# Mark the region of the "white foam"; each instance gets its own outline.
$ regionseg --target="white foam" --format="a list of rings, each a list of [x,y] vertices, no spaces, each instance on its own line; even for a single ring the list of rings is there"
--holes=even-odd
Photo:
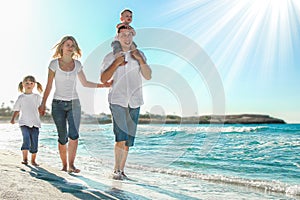
[[[244,127],[232,126],[212,125],[194,125],[193,127],[189,126],[187,127],[184,125],[171,125],[173,126],[165,125],[159,126],[143,125],[139,125],[138,128],[142,130],[142,134],[147,135],[160,135],[175,131],[178,132],[184,132],[188,134],[207,133],[239,133],[254,132],[267,127],[261,126],[246,126],[248,127],[242,126]]]
[[[181,177],[184,177],[197,179],[204,180],[217,183],[228,184],[247,187],[252,188],[259,189],[266,192],[272,192],[281,193],[294,196],[300,196],[300,185],[290,185],[286,183],[283,183],[279,181],[270,181],[254,179],[248,179],[236,177],[231,177],[222,175],[210,174],[201,174],[193,172],[187,171],[178,170],[147,167],[139,165],[140,166],[131,165],[130,167],[145,171],[147,171],[159,173],[173,175]]]

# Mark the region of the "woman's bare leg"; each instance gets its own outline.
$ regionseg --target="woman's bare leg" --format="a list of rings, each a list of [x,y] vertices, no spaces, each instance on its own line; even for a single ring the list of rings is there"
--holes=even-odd
[[[74,163],[76,156],[78,144],[78,139],[74,140],[70,139],[68,146],[68,156],[69,168],[69,172],[73,172],[78,173],[81,171],[75,167]]]
[[[63,166],[62,171],[67,171],[67,145],[63,145],[59,143],[58,146],[60,156],[62,163]]]

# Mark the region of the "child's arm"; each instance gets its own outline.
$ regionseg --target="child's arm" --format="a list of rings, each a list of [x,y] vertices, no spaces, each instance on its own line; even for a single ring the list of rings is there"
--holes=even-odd
[[[14,111],[14,112],[11,119],[10,123],[13,124],[15,123],[15,119],[19,114],[20,111]]]
[[[126,26],[125,25],[124,23],[120,23],[116,25],[117,30],[118,29],[122,26]]]
[[[133,34],[134,37],[136,34],[136,33],[133,27],[129,26]]]
[[[133,36],[137,35],[136,34],[136,33],[133,27],[128,24],[122,23],[120,23],[116,25],[117,30],[118,29],[122,26],[124,26],[131,30],[133,32]]]

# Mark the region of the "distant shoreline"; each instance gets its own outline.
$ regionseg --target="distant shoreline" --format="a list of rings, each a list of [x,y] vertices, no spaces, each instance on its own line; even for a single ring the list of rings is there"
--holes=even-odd
[[[165,116],[157,115],[141,114],[139,121],[139,124],[287,124],[284,120],[272,117],[268,115],[254,114],[250,114],[228,115],[208,115],[200,116],[182,117],[174,115],[169,115]],[[109,114],[105,118],[101,117],[82,117],[81,124],[108,124],[113,123]],[[0,116],[0,123],[9,123],[11,117],[6,117]],[[53,123],[52,118],[48,116],[47,118],[43,117],[41,119],[43,123]]]

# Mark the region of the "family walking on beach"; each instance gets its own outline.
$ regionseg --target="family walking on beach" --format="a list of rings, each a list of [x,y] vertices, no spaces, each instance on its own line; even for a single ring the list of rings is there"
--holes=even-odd
[[[38,142],[39,128],[41,127],[39,115],[45,114],[47,100],[52,88],[53,80],[55,83],[55,91],[53,96],[51,113],[58,133],[58,148],[60,157],[62,164],[62,170],[71,173],[79,173],[80,171],[74,164],[78,145],[80,121],[81,117],[81,107],[79,98],[76,88],[77,77],[84,87],[95,88],[105,88],[110,87],[108,98],[109,106],[111,111],[113,123],[113,130],[115,137],[115,143],[114,152],[115,160],[113,172],[113,179],[120,179],[127,178],[124,171],[129,149],[134,143],[139,115],[140,107],[143,103],[142,82],[142,77],[147,80],[151,79],[152,70],[146,63],[146,58],[142,51],[137,49],[137,45],[133,42],[133,38],[136,34],[134,29],[129,25],[132,21],[132,11],[126,9],[121,12],[120,18],[121,22],[116,26],[117,30],[117,34],[112,44],[113,50],[104,57],[101,67],[101,72],[100,79],[102,83],[96,83],[88,81],[84,73],[82,64],[78,59],[81,55],[81,50],[75,38],[71,36],[64,36],[59,43],[55,45],[55,52],[48,68],[48,79],[42,99],[40,95],[32,93],[32,91],[36,83],[39,91],[42,92],[42,86],[31,76],[26,76],[19,85],[19,89],[22,93],[25,88],[24,94],[20,95],[14,106],[14,112],[10,123],[15,123],[15,119],[20,112],[19,124],[23,137],[23,143],[21,149],[23,153],[23,164],[28,164],[28,151],[32,154],[31,161],[32,165],[38,166],[35,160],[38,149]]]

